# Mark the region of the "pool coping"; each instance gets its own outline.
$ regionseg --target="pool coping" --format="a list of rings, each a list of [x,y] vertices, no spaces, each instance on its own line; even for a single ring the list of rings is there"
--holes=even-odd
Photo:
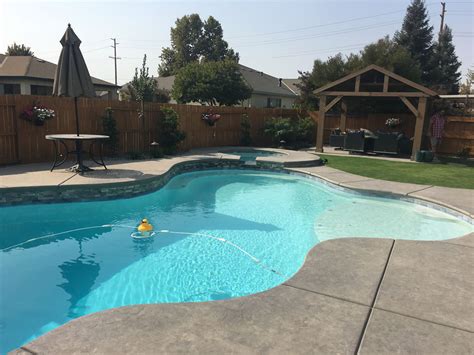
[[[300,159],[292,159],[290,163],[271,157],[257,157],[255,164],[240,160],[238,156],[226,154],[220,151],[227,149],[236,149],[236,147],[219,147],[194,150],[189,154],[172,158],[166,161],[167,165],[161,172],[139,180],[84,184],[66,184],[10,187],[0,187],[0,206],[11,206],[23,204],[44,203],[79,202],[128,198],[150,193],[163,187],[173,176],[183,173],[200,170],[219,169],[242,169],[275,171],[295,174],[316,180],[337,189],[364,195],[382,197],[401,200],[429,207],[452,215],[474,225],[474,213],[437,198],[437,199],[412,194],[419,191],[401,193],[393,189],[380,190],[371,188],[360,188],[353,186],[349,183],[340,182],[318,173],[317,167],[320,163],[320,158],[312,154],[304,153],[297,157]],[[361,181],[377,181],[374,179],[352,174],[348,174],[356,177]],[[281,149],[265,149],[269,151],[286,152]],[[421,191],[433,187],[420,185]],[[404,183],[392,183],[396,186],[409,185]],[[252,150],[257,148],[246,147],[242,149]],[[296,166],[299,162],[303,166]],[[343,171],[332,169],[341,173]],[[472,190],[466,190],[473,194]]]
[[[308,301],[305,297],[314,297],[318,299],[318,310],[327,306],[325,302],[334,303],[336,308],[332,312],[345,307],[349,307],[360,320],[351,325],[334,321],[334,340],[330,335],[326,340],[335,346],[346,340],[342,351],[357,352],[365,349],[389,352],[391,344],[383,341],[386,334],[380,333],[384,328],[380,324],[390,330],[390,336],[398,341],[399,345],[407,349],[430,353],[434,348],[429,343],[437,341],[433,337],[426,339],[427,328],[440,339],[444,339],[445,343],[453,347],[448,350],[456,349],[450,341],[454,333],[459,344],[466,346],[465,334],[473,331],[450,323],[449,314],[444,316],[449,320],[441,322],[427,311],[421,315],[414,316],[405,310],[399,311],[400,305],[389,307],[383,304],[378,305],[380,295],[388,281],[393,275],[391,260],[406,247],[413,248],[431,248],[435,246],[441,251],[453,248],[463,254],[472,252],[474,247],[474,232],[465,236],[438,242],[426,241],[421,242],[370,238],[344,238],[324,241],[315,245],[307,254],[303,264],[298,272],[279,286],[260,293],[234,299],[204,303],[135,305],[115,308],[91,314],[73,320],[21,347],[12,353],[25,353],[71,351],[82,352],[100,349],[109,351],[123,348],[125,352],[147,351],[139,348],[145,344],[134,344],[139,339],[130,340],[110,341],[97,335],[95,342],[90,340],[94,333],[91,322],[103,328],[116,321],[118,328],[110,330],[114,336],[118,336],[128,328],[130,323],[142,322],[149,312],[157,317],[184,310],[191,313],[202,308],[209,312],[215,312],[225,314],[233,307],[239,308],[243,314],[258,313],[258,307],[264,307],[268,302],[276,308],[264,316],[271,318],[271,313],[277,312],[283,299],[290,297],[295,302],[303,304]],[[364,257],[363,263],[371,263],[374,255],[379,258],[380,262],[370,284],[371,300],[361,301],[335,291],[331,292],[331,287],[339,287],[341,283],[329,285],[329,290],[312,289],[304,279],[304,275],[320,269],[338,280],[346,274],[352,277],[343,279],[349,284],[353,283],[353,288],[361,288],[361,280],[368,277],[370,270],[360,266],[355,267],[351,264],[360,257],[355,254],[345,258],[337,257],[349,248],[357,248],[359,243],[359,252],[363,253],[372,248],[374,251],[370,258]],[[306,168],[285,168],[281,164],[263,163],[258,166],[263,171],[276,171],[305,176],[317,180],[334,188],[367,195],[400,199],[406,199],[410,202],[418,203],[438,209],[448,209],[447,212],[472,222],[472,214],[447,202],[433,199],[412,196],[408,193],[390,192],[371,189],[355,189],[348,183],[340,182],[314,172],[315,168],[310,171]],[[215,163],[221,161],[223,170],[231,166],[237,168],[254,170],[256,166],[248,166],[236,163],[236,159],[230,159],[226,157],[201,159],[181,161],[173,164],[163,173],[152,178],[164,185],[171,177],[195,168],[194,162],[208,164],[209,169],[215,169]],[[350,329],[345,331],[353,336],[342,340],[336,340],[337,329],[347,325]],[[107,186],[133,186],[137,181],[92,185],[92,188]],[[316,282],[317,288],[330,282],[319,273],[309,284]],[[309,339],[303,339],[307,343],[311,343],[315,352],[326,353],[329,348],[317,348],[318,344]],[[165,347],[165,339],[160,339],[153,344],[165,352],[175,352]],[[228,321],[220,326],[232,334],[236,332],[232,321]],[[331,252],[335,253],[333,258],[316,267],[312,263],[324,260],[324,256]],[[290,323],[305,316],[295,310],[299,318],[293,321],[290,309],[285,315]],[[199,351],[205,351],[199,337],[190,342],[198,346]],[[268,348],[243,348],[255,353],[267,350]],[[229,349],[220,344],[206,350]],[[456,264],[460,273],[468,274],[462,265]],[[337,273],[325,270],[332,267],[338,267]],[[318,326],[328,326],[332,321],[327,320]],[[207,314],[200,314],[202,318],[210,322],[215,320],[206,318]],[[199,333],[198,329],[192,327],[187,331]],[[167,329],[156,327],[159,331],[167,334]],[[138,182],[146,185],[150,179],[145,179]],[[432,278],[431,274],[418,276],[422,280],[428,276]],[[401,332],[403,328],[411,330],[409,334]],[[274,338],[275,346],[284,346]],[[450,289],[450,293],[457,293],[451,290],[459,288],[459,285]],[[50,190],[51,186],[36,188]],[[415,348],[419,342],[424,348]],[[131,343],[138,347],[130,350]],[[15,188],[19,191],[32,188]],[[236,352],[245,353],[240,347]],[[174,170],[175,166],[186,168]],[[413,336],[412,343],[406,340]],[[424,268],[420,268],[416,272],[422,272]],[[207,333],[200,336],[206,339]],[[235,346],[240,345],[228,340]],[[282,348],[273,348],[276,352]],[[302,276],[304,281],[297,281]],[[332,350],[341,351],[340,347]],[[161,333],[155,335],[160,338]],[[371,179],[360,177],[365,180]]]

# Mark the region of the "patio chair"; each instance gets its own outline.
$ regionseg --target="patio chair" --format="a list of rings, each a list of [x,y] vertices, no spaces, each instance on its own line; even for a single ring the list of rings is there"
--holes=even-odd
[[[382,132],[378,131],[377,134],[377,138],[374,143],[374,152],[382,154],[395,154],[395,155],[399,153],[399,144],[398,146],[399,138],[400,133],[388,132]]]
[[[332,131],[330,136],[329,139],[329,145],[336,148],[337,149],[344,149],[345,139],[346,135],[342,133],[340,129],[335,129],[337,130]]]
[[[374,138],[370,137],[366,137],[364,131],[360,130],[361,131],[349,132],[346,135],[344,146],[344,150],[351,152],[361,152],[365,153],[366,152],[373,151],[374,142]]]

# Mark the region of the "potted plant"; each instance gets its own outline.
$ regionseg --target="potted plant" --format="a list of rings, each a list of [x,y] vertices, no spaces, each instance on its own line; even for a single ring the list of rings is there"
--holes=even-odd
[[[49,120],[55,117],[55,111],[37,103],[35,103],[30,107],[24,110],[20,115],[21,118],[34,123],[35,125],[40,126],[44,125],[45,121]]]
[[[388,118],[385,123],[385,125],[389,130],[390,131],[394,128],[395,128],[401,125],[401,120],[398,118]]]
[[[221,115],[214,113],[210,112],[208,113],[204,113],[201,115],[201,119],[206,122],[209,126],[214,126],[217,121],[221,118]]]

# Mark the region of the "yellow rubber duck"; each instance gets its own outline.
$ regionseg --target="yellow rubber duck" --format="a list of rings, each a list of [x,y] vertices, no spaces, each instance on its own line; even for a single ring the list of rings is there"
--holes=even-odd
[[[153,226],[149,223],[147,219],[142,219],[141,223],[137,228],[137,230],[143,234],[152,232],[153,230]]]

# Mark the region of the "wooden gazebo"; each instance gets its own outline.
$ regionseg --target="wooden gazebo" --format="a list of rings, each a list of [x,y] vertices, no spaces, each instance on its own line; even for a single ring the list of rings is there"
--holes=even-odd
[[[345,130],[346,126],[347,106],[343,99],[345,97],[398,97],[416,117],[416,120],[412,153],[412,160],[420,148],[427,103],[427,99],[438,95],[437,93],[423,86],[376,65],[371,65],[367,67],[321,87],[314,91],[314,94],[319,97],[320,101],[317,132],[316,151],[323,152],[323,138],[326,113],[338,103],[341,102],[341,117],[340,126],[341,130]],[[327,102],[328,97],[332,97],[331,101]]]

